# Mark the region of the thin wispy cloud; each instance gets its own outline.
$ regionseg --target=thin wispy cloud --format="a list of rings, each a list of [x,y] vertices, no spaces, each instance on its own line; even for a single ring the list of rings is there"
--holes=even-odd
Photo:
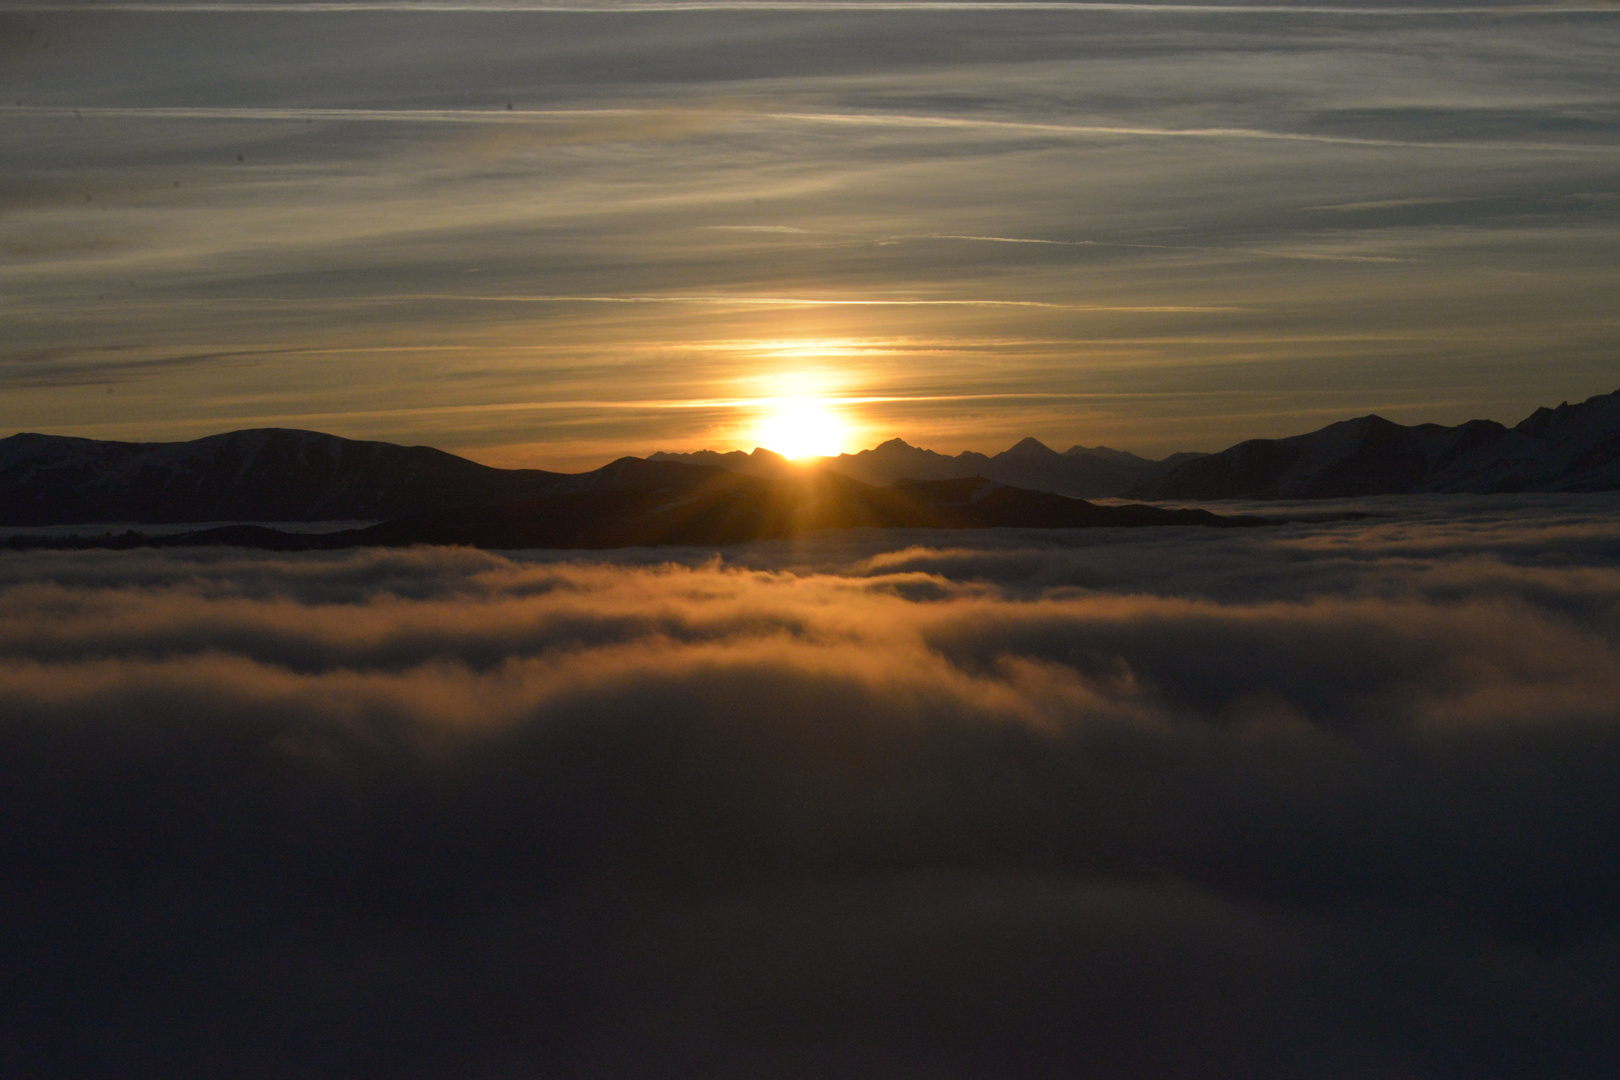
[[[781,307],[992,307],[1038,308],[1068,311],[1151,313],[1208,313],[1243,310],[1232,306],[1140,305],[1089,305],[1030,300],[987,298],[842,298],[735,295],[652,295],[632,296],[528,295],[488,296],[468,294],[417,294],[356,299],[370,302],[407,302],[425,300],[442,300],[499,303],[570,303],[727,305]]]
[[[1470,151],[1522,150],[1531,152],[1620,154],[1620,146],[1601,143],[1430,141],[1360,137],[1244,128],[1170,128],[1097,125],[1075,125],[1044,122],[932,115],[807,113],[803,114],[765,113],[766,118],[816,123],[962,129],[978,131],[1086,138],[1111,137],[1273,141],[1399,149],[1440,149]]]
[[[599,3],[528,3],[503,0],[357,0],[262,2],[251,0],[154,2],[112,0],[82,3],[0,3],[0,11],[31,12],[70,11],[124,11],[144,13],[233,12],[301,13],[390,12],[404,13],[509,14],[515,13],[616,14],[749,11],[770,12],[1000,12],[1115,13],[1181,15],[1357,16],[1375,18],[1544,16],[1615,14],[1614,5],[1545,3],[1454,6],[1290,5],[1093,2],[1065,0],[651,0],[605,0]]]
[[[515,464],[579,470],[626,451],[728,449],[743,436],[702,409],[644,411],[631,402],[734,397],[750,376],[842,372],[853,396],[902,399],[854,406],[850,422],[954,452],[1038,437],[1057,445],[1106,443],[1154,455],[1221,446],[1386,407],[1403,420],[1519,419],[1539,404],[1612,390],[1613,221],[1601,193],[1617,190],[1609,66],[1614,10],[1546,9],[1511,19],[1445,4],[1199,6],[909,7],[565,11],[288,8],[13,14],[0,105],[12,181],[0,195],[3,304],[13,353],[60,356],[7,384],[18,427],[147,438],[200,434],[211,419],[247,426],[296,415],[358,437],[438,445]],[[137,341],[141,360],[249,348],[283,350],[261,362],[130,367],[83,379],[66,352]],[[908,338],[938,343],[905,351],[817,352],[816,340]],[[606,402],[594,425],[579,411],[504,408],[544,400]],[[799,347],[725,351],[705,341],[800,341]]]
[[[1065,240],[947,234],[927,234],[912,236],[897,236],[885,238],[889,240],[952,240],[973,242],[1019,244],[1038,244],[1065,247],[1114,247],[1139,250],[1188,251],[1218,252],[1271,258],[1380,263],[1409,262],[1413,260],[1389,256],[1357,255],[1327,252],[1289,252],[1259,249],[1225,248],[1192,245],[1140,244],[1121,241]]]
[[[1440,149],[1461,151],[1620,154],[1620,146],[1601,143],[1560,143],[1537,141],[1406,140],[1241,128],[1173,128],[1069,124],[972,117],[886,113],[812,113],[746,112],[728,114],[734,121],[763,120],[794,123],[875,126],[924,129],[957,129],[991,133],[1079,138],[1140,138],[1254,140],[1403,149]],[[571,120],[638,115],[667,115],[668,110],[604,109],[597,110],[437,109],[347,109],[172,106],[166,107],[48,106],[0,104],[0,113],[39,117],[174,120],[285,121],[514,124],[557,119]],[[721,111],[706,108],[703,114],[711,119],[728,115]]]

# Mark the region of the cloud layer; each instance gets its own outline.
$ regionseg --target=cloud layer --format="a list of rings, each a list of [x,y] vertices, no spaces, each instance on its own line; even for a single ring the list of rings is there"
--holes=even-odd
[[[575,560],[431,549],[277,558],[234,552],[25,554],[0,561],[0,793],[7,966],[0,1058],[8,1075],[647,1076],[1612,1076],[1620,959],[1620,570],[1620,515],[1602,499],[1452,500],[1448,525],[1417,499],[1384,518],[1249,534],[915,534],[897,546],[872,533],[730,550]]]

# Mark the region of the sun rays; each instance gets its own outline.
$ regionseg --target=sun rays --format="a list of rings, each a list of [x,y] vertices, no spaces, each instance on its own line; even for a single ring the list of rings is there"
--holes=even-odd
[[[753,430],[757,444],[791,459],[813,456],[834,456],[845,451],[851,434],[851,426],[839,410],[821,398],[777,398],[767,403]]]

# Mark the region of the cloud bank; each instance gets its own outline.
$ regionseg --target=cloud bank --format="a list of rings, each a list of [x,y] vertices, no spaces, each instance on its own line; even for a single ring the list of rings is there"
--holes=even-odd
[[[914,534],[899,544],[871,533],[727,550],[578,560],[433,548],[277,558],[237,552],[29,553],[0,560],[0,890],[9,981],[0,1011],[0,1064],[9,1075],[456,1076],[1612,1076],[1620,959],[1620,515],[1609,500],[1488,500],[1397,503],[1393,516],[1244,535]]]

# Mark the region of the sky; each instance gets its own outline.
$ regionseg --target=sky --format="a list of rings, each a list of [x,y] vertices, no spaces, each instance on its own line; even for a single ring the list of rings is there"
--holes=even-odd
[[[782,403],[807,400],[840,424],[837,449],[853,451],[894,436],[940,451],[996,451],[1029,434],[1058,447],[1105,444],[1154,456],[1300,432],[1373,411],[1400,422],[1502,420],[1619,387],[1620,11],[1614,5],[786,3],[47,3],[0,3],[0,396],[4,429],[135,440],[183,439],[252,426],[296,427],[446,448],[492,464],[586,470],[627,452],[752,449]]]
[[[45,1077],[756,1078],[1591,1078],[1620,1076],[1620,495],[1417,496],[1263,508],[1299,520],[1260,529],[853,530],[722,549],[549,553],[423,547],[282,555],[228,548],[0,553],[0,969],[28,974],[0,985],[0,1075]],[[895,436],[941,452],[1001,450],[1023,437],[1159,455],[1305,431],[1371,411],[1401,422],[1501,419],[1620,388],[1620,5],[739,2],[0,2],[0,430],[158,441],[270,425],[441,447],[493,464],[583,471],[625,454],[768,446],[785,414],[851,452]]]
[[[724,549],[541,554],[426,548],[278,555],[230,549],[8,553],[0,570],[0,964],[27,975],[0,988],[0,1072],[36,1077],[525,1077],[1278,1078],[1614,1077],[1620,962],[1620,496],[1386,497],[1361,519],[1248,530],[854,531]]]

